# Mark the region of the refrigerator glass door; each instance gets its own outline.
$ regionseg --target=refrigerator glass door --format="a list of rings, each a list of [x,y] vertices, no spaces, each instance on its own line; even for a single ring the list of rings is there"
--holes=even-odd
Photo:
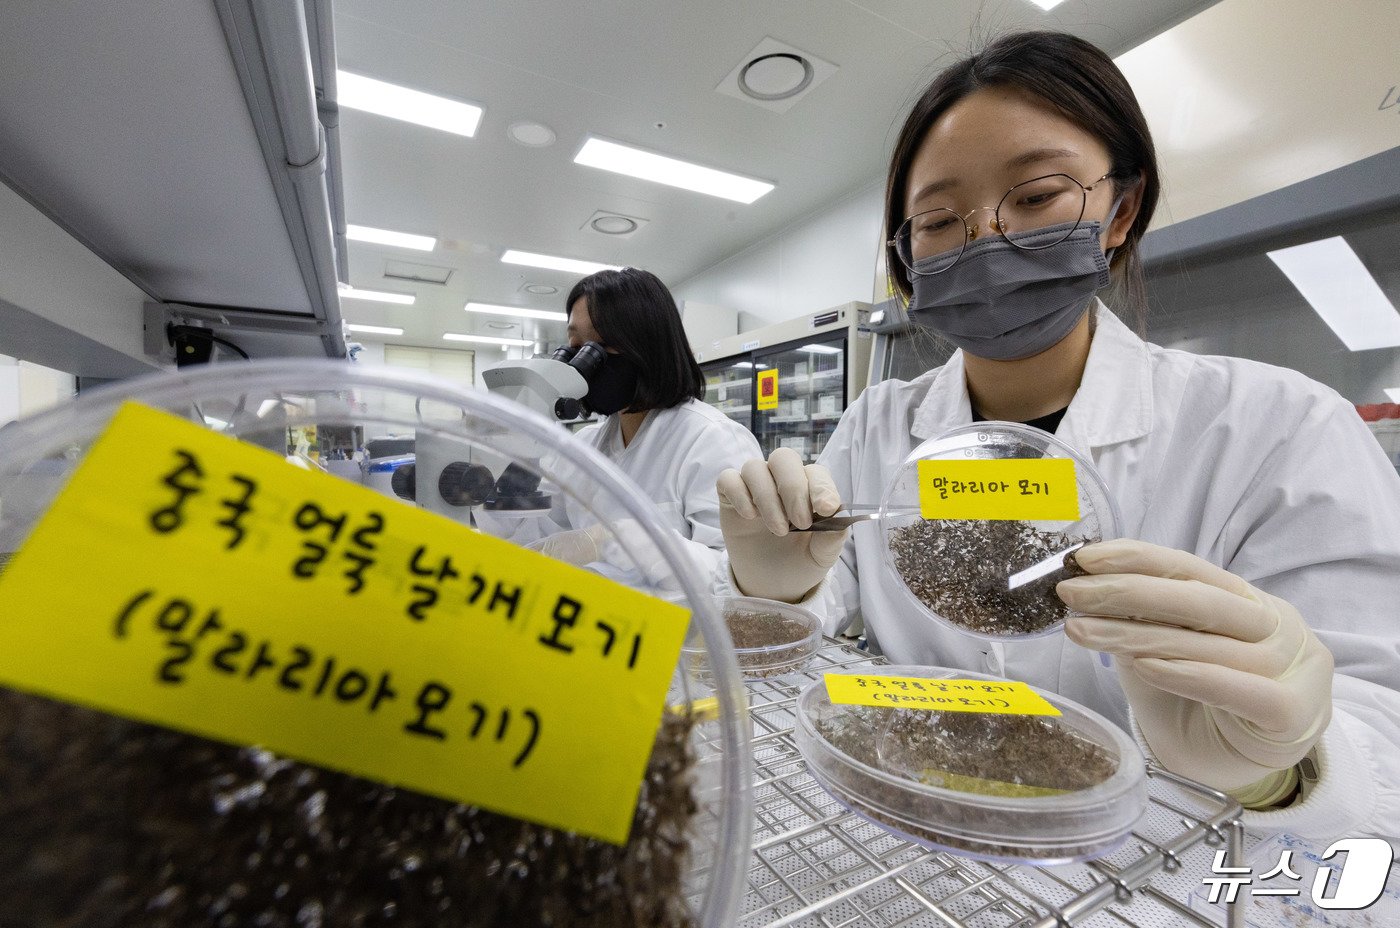
[[[780,447],[790,447],[809,463],[817,459],[845,408],[847,359],[845,335],[838,334],[753,355],[761,394],[765,371],[776,371],[776,393],[761,397],[755,411],[754,430],[765,456]]]
[[[752,362],[727,360],[702,366],[706,385],[705,401],[745,427],[752,429],[753,379],[754,371]]]

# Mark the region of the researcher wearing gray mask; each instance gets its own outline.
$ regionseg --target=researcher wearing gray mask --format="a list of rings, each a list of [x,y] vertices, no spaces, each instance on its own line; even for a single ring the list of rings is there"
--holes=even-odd
[[[783,448],[719,477],[721,524],[729,556],[716,581],[748,595],[802,603],[822,615],[830,633],[861,617],[873,645],[893,662],[988,671],[1066,695],[1133,729],[1147,753],[1166,768],[1235,794],[1253,825],[1316,838],[1400,832],[1400,556],[1400,479],[1349,403],[1332,391],[1294,372],[1233,358],[1199,356],[1146,344],[1098,298],[1112,280],[1123,313],[1143,308],[1138,244],[1155,208],[1160,183],[1150,134],[1133,91],[1108,55],[1065,33],[1010,34],[939,74],[912,108],[894,149],[886,191],[887,267],[912,321],[959,346],[947,363],[911,381],[872,385],[846,412],[816,465]],[[1075,557],[1089,575],[1059,583],[1055,591],[1074,611],[1063,635],[991,644],[911,616],[882,563],[884,539],[868,522],[844,533],[799,531],[851,501],[879,500],[898,466],[915,446],[952,428],[982,419],[1032,423],[1092,459],[1121,509],[1123,538],[1085,547]]]

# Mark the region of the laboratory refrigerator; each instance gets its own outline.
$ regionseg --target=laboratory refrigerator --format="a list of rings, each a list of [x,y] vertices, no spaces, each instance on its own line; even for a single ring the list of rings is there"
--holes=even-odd
[[[870,336],[860,328],[868,313],[868,304],[849,304],[807,317],[737,336],[739,351],[701,362],[706,382],[705,401],[752,430],[766,456],[779,447],[792,448],[807,462],[816,461],[846,408],[864,387],[868,369]],[[726,346],[721,345],[713,354],[720,354]]]

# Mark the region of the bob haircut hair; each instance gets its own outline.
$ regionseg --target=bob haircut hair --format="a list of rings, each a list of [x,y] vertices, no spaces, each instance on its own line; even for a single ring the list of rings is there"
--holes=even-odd
[[[603,270],[583,278],[571,290],[565,303],[568,314],[580,298],[585,299],[593,326],[607,347],[630,359],[639,371],[636,395],[626,411],[673,408],[691,399],[702,399],[705,392],[704,377],[690,350],[674,298],[662,281],[649,271],[628,267],[617,271]]]
[[[906,217],[904,205],[910,165],[934,122],[959,100],[987,87],[1013,87],[1045,102],[1070,121],[1100,140],[1110,154],[1113,189],[1119,196],[1139,183],[1143,183],[1141,206],[1123,244],[1114,252],[1111,263],[1114,285],[1123,309],[1132,311],[1141,330],[1146,318],[1146,291],[1138,245],[1152,219],[1160,190],[1160,177],[1148,125],[1129,83],[1110,57],[1091,43],[1071,35],[1047,30],[1009,34],[991,42],[985,49],[946,68],[934,79],[914,105],[899,134],[890,162],[885,199],[886,238],[891,240]],[[906,306],[912,295],[912,283],[892,245],[886,244],[886,263],[892,284]]]

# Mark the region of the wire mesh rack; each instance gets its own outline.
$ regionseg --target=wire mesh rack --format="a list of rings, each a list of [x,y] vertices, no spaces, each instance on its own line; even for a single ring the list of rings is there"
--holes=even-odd
[[[1244,924],[1232,907],[1194,908],[1178,886],[1154,887],[1154,879],[1190,868],[1207,874],[1215,848],[1226,848],[1229,862],[1241,859],[1243,840],[1239,806],[1228,796],[1155,768],[1149,768],[1150,809],[1121,850],[1093,862],[1046,868],[981,862],[916,845],[847,810],[810,776],[792,738],[796,698],[806,685],[828,671],[880,664],[885,661],[830,638],[802,672],[748,683],[755,738],[755,828],[746,895],[739,928],[798,926],[805,928],[1059,928],[1066,926],[1165,926]]]

